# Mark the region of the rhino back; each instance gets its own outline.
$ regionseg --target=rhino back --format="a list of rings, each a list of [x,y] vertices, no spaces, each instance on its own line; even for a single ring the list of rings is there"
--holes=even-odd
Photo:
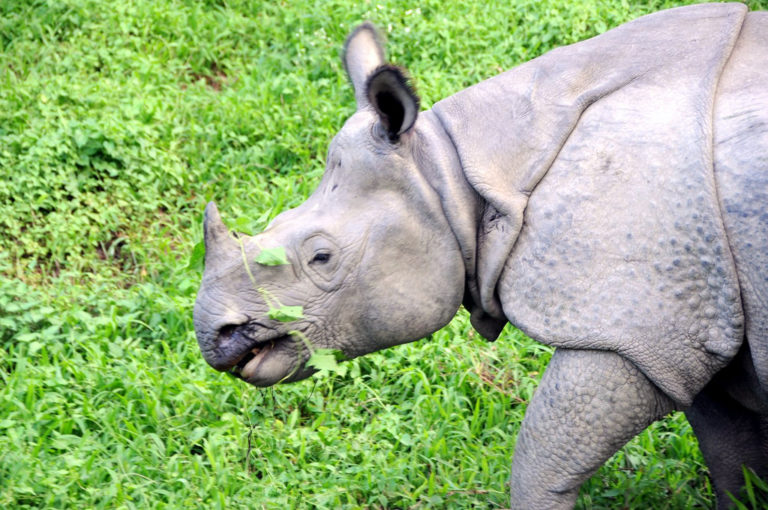
[[[681,404],[688,404],[714,374],[734,358],[744,338],[743,314],[737,275],[721,215],[713,168],[713,113],[717,83],[737,41],[745,15],[744,6],[730,4],[698,6],[668,11],[630,23],[624,33],[616,31],[611,39],[594,38],[577,49],[579,60],[591,61],[591,73],[618,74],[625,64],[633,74],[632,79],[586,105],[527,202],[522,230],[497,285],[504,311],[510,321],[539,341],[560,347],[616,351],[634,362],[656,385]],[[626,60],[606,61],[605,55],[622,54]],[[568,59],[567,47],[557,58]]]
[[[736,263],[744,306],[746,333],[756,373],[764,390],[768,390],[768,12],[755,12],[748,15],[738,42],[721,79],[715,109],[714,151],[715,161],[715,174],[719,190],[725,226]]]

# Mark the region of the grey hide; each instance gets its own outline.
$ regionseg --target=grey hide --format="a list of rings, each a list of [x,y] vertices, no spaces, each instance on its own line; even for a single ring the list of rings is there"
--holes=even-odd
[[[698,436],[721,506],[742,486],[742,464],[768,476],[768,165],[768,12],[748,12],[743,4],[706,4],[668,10],[635,20],[592,39],[557,50],[458,93],[422,112],[402,70],[386,64],[380,38],[369,24],[361,25],[347,40],[344,61],[359,107],[330,144],[326,171],[315,193],[302,205],[279,215],[262,234],[252,237],[229,233],[212,202],[205,211],[206,268],[193,315],[201,352],[211,365],[259,387],[305,378],[312,373],[301,335],[317,348],[340,349],[350,358],[420,338],[447,324],[463,302],[477,331],[493,341],[508,321],[538,341],[558,347],[522,422],[511,470],[511,507],[523,509],[573,507],[580,484],[626,441],[674,409],[683,409]],[[302,305],[305,317],[288,324],[269,318],[267,309],[279,305]],[[254,262],[261,250],[279,246],[285,248],[289,265],[271,266]]]

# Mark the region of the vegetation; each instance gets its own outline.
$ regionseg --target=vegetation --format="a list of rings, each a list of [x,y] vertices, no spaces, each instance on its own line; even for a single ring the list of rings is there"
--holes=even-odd
[[[319,181],[329,140],[355,108],[339,57],[341,43],[354,24],[370,18],[387,32],[390,58],[410,69],[426,109],[441,98],[556,47],[589,37],[637,16],[683,2],[524,0],[507,4],[424,1],[418,8],[406,2],[195,0],[3,0],[0,4],[0,507],[7,508],[436,508],[505,507],[508,498],[505,484],[518,425],[551,352],[510,327],[494,345],[475,337],[464,313],[431,338],[349,362],[345,372],[327,371],[300,383],[260,391],[215,372],[199,356],[190,317],[200,274],[201,209],[214,198],[233,229],[257,231],[279,212],[300,203]],[[695,439],[681,414],[652,426],[612,458],[582,489],[579,508],[709,508],[714,498]],[[752,8],[766,8],[766,2],[752,1]]]

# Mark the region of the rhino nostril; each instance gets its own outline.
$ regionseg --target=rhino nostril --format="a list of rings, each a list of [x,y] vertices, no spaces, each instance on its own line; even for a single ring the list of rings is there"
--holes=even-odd
[[[238,326],[233,324],[229,324],[224,326],[219,329],[219,337],[218,337],[220,341],[226,341],[230,339],[234,335],[235,331]]]

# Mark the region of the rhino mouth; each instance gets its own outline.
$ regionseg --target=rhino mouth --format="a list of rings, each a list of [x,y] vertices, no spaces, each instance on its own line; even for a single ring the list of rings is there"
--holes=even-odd
[[[263,335],[253,336],[253,327],[247,324],[239,326],[228,326],[222,329],[219,334],[220,340],[225,339],[229,343],[235,343],[243,346],[232,354],[226,362],[219,365],[219,370],[224,371],[238,378],[246,381],[252,377],[258,372],[259,366],[268,355],[280,344],[287,341],[293,341],[291,335],[277,332],[270,330],[271,335],[267,338],[263,338]]]
[[[241,379],[246,380],[250,379],[258,370],[259,366],[264,359],[279,343],[292,340],[291,335],[283,335],[268,341],[255,344],[247,351],[243,353],[241,358],[227,372]]]

